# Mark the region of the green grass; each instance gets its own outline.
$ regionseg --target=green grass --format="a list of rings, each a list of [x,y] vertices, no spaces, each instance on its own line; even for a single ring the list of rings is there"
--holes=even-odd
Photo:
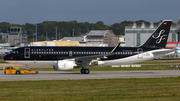
[[[179,101],[180,97],[180,77],[174,77],[169,78],[140,78],[118,79],[104,79],[84,80],[62,80],[30,81],[1,81],[0,84],[1,85],[0,90],[0,100],[3,101],[64,101],[118,101]]]
[[[0,63],[9,63],[5,61],[1,59],[0,59]]]
[[[78,80],[50,80],[30,81],[0,81],[0,100],[3,101],[179,101],[180,97],[180,77],[169,77],[167,78],[131,78],[109,79],[100,79]],[[167,65],[162,65],[163,61],[155,61],[151,60],[151,61],[142,62],[142,64],[154,64],[152,65],[142,65],[142,67],[128,67],[123,68],[119,67],[112,67],[108,66],[104,67],[88,67],[92,71],[110,71],[141,70],[179,70],[180,68],[167,68]],[[53,68],[30,68],[30,70],[36,70],[40,71],[43,70],[50,71],[54,71]],[[165,63],[179,63],[178,61],[169,61]],[[82,68],[77,68],[71,71],[78,71]],[[179,64],[172,64],[177,65]]]
[[[180,63],[180,60],[176,61],[178,60],[175,61],[171,60],[150,60],[148,61],[136,63],[134,64],[166,64],[169,63],[167,64],[172,63]]]
[[[89,71],[120,71],[135,70],[180,70],[180,68],[175,67],[177,68],[172,67],[174,68],[167,68],[167,65],[143,65],[140,67],[114,67],[108,66],[100,67],[96,66],[98,67],[89,67],[87,68],[91,70]],[[30,70],[45,71],[54,71],[54,69],[52,68],[30,68]],[[76,68],[72,70],[70,71],[79,71],[82,69],[80,68]]]
[[[180,71],[180,68],[167,68],[167,65],[143,65],[140,67],[113,67],[109,66],[99,67],[90,67],[88,68],[92,71],[119,71],[134,70],[175,70],[179,69]],[[76,68],[71,71],[78,71],[82,68]]]

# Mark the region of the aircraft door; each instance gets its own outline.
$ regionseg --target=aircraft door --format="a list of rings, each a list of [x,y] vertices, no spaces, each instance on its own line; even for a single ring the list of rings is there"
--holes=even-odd
[[[143,49],[142,48],[138,48],[137,50],[138,54],[138,58],[137,56],[138,59],[143,59]]]
[[[24,58],[30,58],[30,48],[25,48],[24,53]]]
[[[69,51],[69,55],[70,57],[73,56],[73,52],[71,51]]]

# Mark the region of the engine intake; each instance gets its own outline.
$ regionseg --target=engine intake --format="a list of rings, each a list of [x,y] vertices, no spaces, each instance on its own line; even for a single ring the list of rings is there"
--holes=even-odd
[[[71,70],[77,66],[75,63],[75,61],[74,61],[60,60],[58,62],[57,60],[57,65],[54,66],[54,70],[62,70],[66,71],[67,70]]]

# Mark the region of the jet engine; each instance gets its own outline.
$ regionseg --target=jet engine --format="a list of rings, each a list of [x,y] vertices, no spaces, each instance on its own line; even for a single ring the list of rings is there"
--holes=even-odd
[[[75,61],[74,61],[60,60],[56,62],[58,63],[54,66],[54,70],[62,70],[66,71],[67,70],[71,70],[77,66],[75,63]]]

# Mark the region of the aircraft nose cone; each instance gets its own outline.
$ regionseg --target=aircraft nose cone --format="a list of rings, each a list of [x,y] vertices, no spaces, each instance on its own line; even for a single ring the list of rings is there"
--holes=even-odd
[[[7,56],[3,56],[5,57],[2,59],[6,60],[7,58]]]
[[[5,57],[4,55],[4,60],[9,60],[10,58],[7,54]]]

